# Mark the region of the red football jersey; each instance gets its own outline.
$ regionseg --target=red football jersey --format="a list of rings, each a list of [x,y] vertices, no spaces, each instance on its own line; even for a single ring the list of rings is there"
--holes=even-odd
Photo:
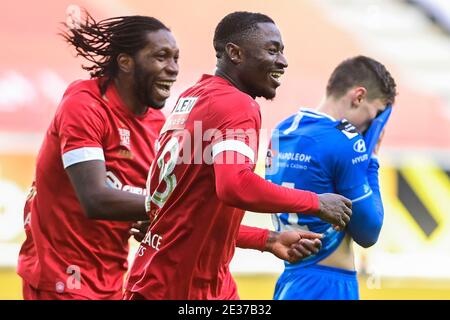
[[[161,132],[158,142],[159,150],[150,170],[147,188],[152,196],[151,211],[150,217],[153,222],[137,253],[128,277],[126,289],[146,299],[238,299],[236,285],[230,274],[229,265],[234,253],[237,235],[244,211],[227,205],[216,196],[214,169],[212,158],[224,151],[234,151],[253,162],[253,170],[256,160],[261,119],[259,106],[253,98],[239,90],[227,81],[219,77],[204,75],[199,82],[182,94]]]
[[[124,275],[127,269],[128,244],[130,223],[92,220],[85,216],[65,169],[72,164],[92,160],[100,160],[105,162],[107,173],[107,182],[110,187],[143,195],[147,193],[145,187],[148,170],[155,155],[155,142],[164,123],[164,117],[161,112],[150,108],[142,115],[134,115],[122,102],[113,83],[109,86],[104,96],[100,94],[99,79],[75,82],[69,86],[46,134],[37,159],[35,180],[33,184],[35,191],[28,200],[25,207],[25,225],[26,239],[19,254],[18,273],[23,279],[37,289],[61,292],[70,292],[93,299],[121,299]]]

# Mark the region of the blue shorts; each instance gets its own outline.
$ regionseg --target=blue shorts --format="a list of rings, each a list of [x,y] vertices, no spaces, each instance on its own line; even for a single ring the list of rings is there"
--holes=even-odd
[[[359,300],[359,293],[356,272],[348,270],[315,264],[305,267],[287,267],[281,275],[276,284],[274,296],[274,300]]]

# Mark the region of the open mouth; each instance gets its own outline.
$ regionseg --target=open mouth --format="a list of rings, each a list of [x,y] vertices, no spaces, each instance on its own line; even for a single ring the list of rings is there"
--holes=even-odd
[[[270,72],[269,74],[271,79],[279,86],[281,83],[280,79],[283,74],[283,72],[282,72],[276,71],[278,72]]]
[[[173,80],[168,80],[164,81],[158,81],[154,82],[154,86],[157,92],[161,97],[163,99],[167,99],[170,95],[170,90],[175,81]]]

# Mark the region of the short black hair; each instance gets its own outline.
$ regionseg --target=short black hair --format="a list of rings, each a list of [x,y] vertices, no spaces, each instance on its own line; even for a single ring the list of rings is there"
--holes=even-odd
[[[77,56],[81,56],[93,64],[89,66],[82,65],[82,68],[90,72],[91,77],[106,77],[106,81],[102,85],[101,91],[104,92],[108,83],[117,75],[118,71],[117,56],[122,53],[128,54],[132,56],[145,47],[147,33],[157,31],[162,29],[170,31],[162,22],[155,18],[146,16],[125,16],[109,18],[98,22],[90,15],[88,11],[84,10],[85,16],[84,22],[80,22],[78,26],[72,28],[65,23],[67,30],[60,33],[67,42],[75,47],[77,52]]]
[[[371,58],[361,55],[352,58],[346,59],[337,66],[333,72],[328,82],[326,90],[327,96],[332,96],[336,98],[340,98],[350,89],[355,86],[364,86],[367,90],[368,99],[371,100],[379,98],[383,99],[388,104],[394,104],[397,93],[396,90],[396,84],[390,73],[383,64]]]
[[[266,15],[259,13],[255,13],[243,11],[239,11],[228,14],[220,21],[215,30],[213,42],[214,48],[216,52],[216,57],[220,58],[224,52],[227,43],[231,42],[239,44],[249,36],[257,27],[257,23],[275,23],[272,19]]]

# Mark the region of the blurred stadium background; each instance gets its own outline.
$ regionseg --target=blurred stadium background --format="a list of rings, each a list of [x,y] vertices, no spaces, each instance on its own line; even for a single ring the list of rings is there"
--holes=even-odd
[[[151,15],[159,18],[173,30],[181,51],[179,79],[173,89],[166,113],[182,89],[198,79],[202,73],[213,73],[215,62],[212,43],[213,31],[218,21],[227,13],[238,10],[261,11],[273,17],[283,34],[289,66],[274,102],[262,101],[263,127],[269,130],[278,122],[302,106],[315,107],[323,95],[327,79],[334,67],[345,58],[359,54],[369,55],[383,62],[393,74],[398,84],[400,94],[385,136],[381,152],[381,182],[385,207],[385,222],[378,244],[367,250],[357,250],[357,266],[360,271],[361,299],[450,299],[450,0],[272,0],[218,1],[214,0],[166,1],[123,0],[43,1],[34,2],[17,0],[0,3],[0,37],[2,44],[0,55],[0,299],[21,299],[21,282],[15,272],[18,250],[23,239],[22,224],[22,210],[24,199],[33,176],[35,158],[45,131],[66,86],[74,79],[89,77],[80,67],[81,62],[57,34],[67,10],[76,10],[75,5],[86,8],[97,18],[132,14]],[[282,263],[268,254],[238,249],[232,265],[242,299],[270,299],[277,274],[282,271]],[[248,213],[245,219],[248,224],[271,228],[270,216]]]

